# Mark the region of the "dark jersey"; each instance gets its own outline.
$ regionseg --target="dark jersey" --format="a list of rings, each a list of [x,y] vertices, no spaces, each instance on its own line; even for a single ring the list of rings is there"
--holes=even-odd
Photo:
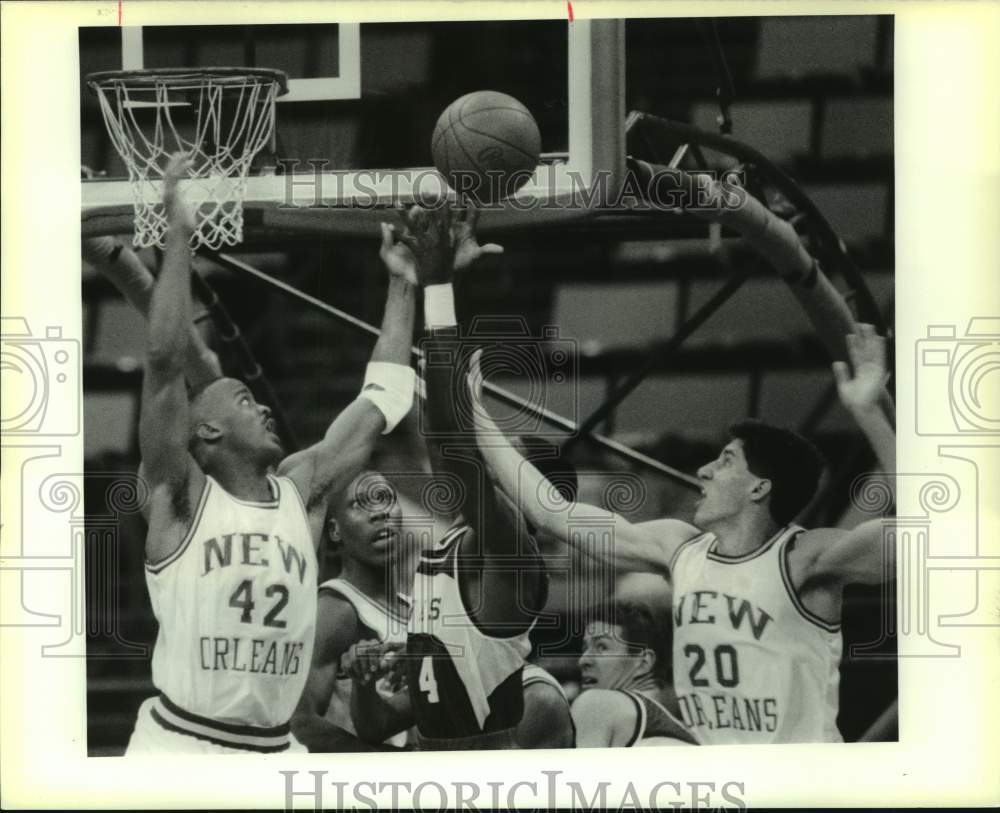
[[[662,704],[642,693],[622,690],[635,703],[637,710],[637,719],[636,728],[626,747],[641,745],[642,741],[656,739],[659,744],[665,744],[663,740],[674,740],[679,744],[697,745],[697,741],[684,724],[668,711]]]
[[[479,627],[466,608],[460,589],[459,553],[461,541],[471,529],[465,524],[452,529],[433,550],[422,555],[414,586],[414,608],[408,632],[406,665],[408,685],[422,748],[497,748],[514,747],[513,731],[523,715],[522,668],[531,649],[527,630],[505,637],[488,634]]]

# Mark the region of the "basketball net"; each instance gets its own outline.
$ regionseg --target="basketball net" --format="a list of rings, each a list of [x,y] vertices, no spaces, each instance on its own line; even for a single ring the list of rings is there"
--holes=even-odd
[[[163,173],[171,153],[187,152],[192,158],[191,177],[180,184],[182,196],[194,213],[195,229],[190,240],[192,251],[202,246],[213,249],[240,243],[243,238],[243,205],[249,168],[255,156],[270,140],[274,132],[276,98],[287,90],[282,72],[255,69],[189,70],[123,71],[93,75],[87,82],[97,95],[109,136],[128,169],[135,211],[133,244],[137,247],[164,246],[168,223],[161,190]]]

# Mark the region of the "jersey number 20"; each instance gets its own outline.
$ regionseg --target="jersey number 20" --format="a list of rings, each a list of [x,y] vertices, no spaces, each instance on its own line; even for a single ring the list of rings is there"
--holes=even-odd
[[[263,620],[263,626],[286,628],[286,620],[277,618],[289,600],[289,593],[288,588],[280,584],[271,584],[265,590],[265,597],[270,598],[275,595],[279,597],[265,616]],[[255,606],[252,596],[252,582],[248,580],[243,580],[236,589],[229,600],[229,606],[241,610],[240,622],[245,623],[252,623],[252,612]]]
[[[736,649],[730,644],[721,644],[714,649],[714,663],[717,682],[723,687],[730,688],[739,684],[739,670]],[[706,662],[706,655],[703,648],[695,644],[687,644],[684,649],[685,656],[695,656],[689,672],[689,679],[692,686],[709,686],[709,679],[699,676]]]

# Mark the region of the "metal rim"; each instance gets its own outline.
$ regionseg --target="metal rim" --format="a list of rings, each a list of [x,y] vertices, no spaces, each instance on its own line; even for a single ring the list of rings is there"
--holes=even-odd
[[[235,85],[246,84],[247,80],[255,80],[261,83],[268,82],[277,83],[279,97],[288,93],[288,79],[286,73],[280,70],[265,68],[234,67],[188,68],[181,68],[157,68],[95,72],[87,75],[86,80],[88,86],[95,92],[106,87],[116,84],[122,84],[130,88],[145,89],[163,85],[181,88],[191,84],[202,84],[208,81],[223,85]]]

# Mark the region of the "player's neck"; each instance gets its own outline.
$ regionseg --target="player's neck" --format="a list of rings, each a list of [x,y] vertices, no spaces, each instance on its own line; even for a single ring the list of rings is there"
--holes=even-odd
[[[232,496],[245,501],[269,502],[275,499],[268,476],[269,471],[267,467],[256,467],[244,460],[231,460],[223,455],[213,461],[209,474]]]
[[[770,516],[757,512],[745,512],[730,518],[720,521],[707,528],[717,539],[717,550],[724,555],[736,557],[748,554],[756,550],[777,532],[778,526]]]
[[[401,594],[409,597],[413,597],[415,576],[420,557],[419,550],[415,550],[412,554],[408,555],[397,567],[392,568],[390,583],[394,594]]]
[[[661,688],[661,683],[651,674],[646,674],[635,679],[627,688],[631,691],[639,692],[656,698]]]
[[[390,591],[394,592],[386,573],[384,569],[372,567],[349,558],[345,558],[343,569],[340,577],[370,598],[383,604],[389,604],[394,596],[390,596]]]
[[[680,710],[679,703],[676,692],[670,681],[659,684],[657,688],[657,694],[652,698],[657,701],[665,708],[673,714],[680,715]]]

